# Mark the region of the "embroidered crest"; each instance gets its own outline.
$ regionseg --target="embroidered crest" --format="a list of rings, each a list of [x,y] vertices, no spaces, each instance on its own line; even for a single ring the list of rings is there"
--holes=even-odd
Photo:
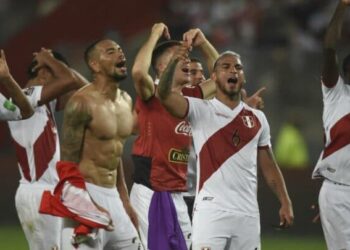
[[[255,121],[253,116],[241,116],[242,119],[245,126],[249,128],[251,128],[255,127]]]

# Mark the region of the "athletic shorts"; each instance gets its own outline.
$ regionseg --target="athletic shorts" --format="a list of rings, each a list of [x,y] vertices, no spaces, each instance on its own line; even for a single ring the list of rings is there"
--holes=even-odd
[[[199,209],[195,208],[194,213],[193,221],[192,244],[192,250],[260,250],[260,221],[259,217],[252,217],[235,213],[219,210],[216,208],[205,208]]]
[[[96,249],[100,250],[104,249],[109,250],[119,249],[117,250],[136,250],[143,249],[142,247],[136,230],[125,210],[116,188],[106,188],[88,183],[86,183],[87,190],[92,199],[100,206],[104,208],[109,212],[114,224],[114,231],[107,231],[103,229],[98,230],[96,239],[90,239],[83,243],[79,244],[78,248],[73,247],[72,243],[72,238],[74,229],[78,224],[69,219],[65,219],[63,225],[61,247],[62,250],[74,250],[72,249],[87,250]]]
[[[322,226],[326,241],[328,249],[333,250],[346,250],[350,249],[350,186],[340,185],[342,184],[336,184],[328,180],[324,180],[319,195],[319,199],[320,213]]]
[[[144,246],[147,246],[148,236],[148,213],[150,205],[151,200],[153,195],[153,191],[147,187],[141,184],[134,183],[131,190],[130,197],[130,201],[138,216],[139,226],[139,230],[142,242]],[[191,222],[188,213],[187,207],[182,195],[182,193],[171,193],[176,210],[178,221],[184,236],[188,249],[191,243]]]
[[[36,183],[21,183],[17,190],[15,198],[15,203],[19,219],[30,249],[33,250],[46,250],[51,249],[60,245],[60,235],[62,224],[62,218],[44,214],[40,214],[39,210],[42,194],[44,190],[53,190],[54,186],[47,185]]]

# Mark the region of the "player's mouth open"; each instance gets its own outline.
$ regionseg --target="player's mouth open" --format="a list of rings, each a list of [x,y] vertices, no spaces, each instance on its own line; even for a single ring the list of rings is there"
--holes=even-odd
[[[115,66],[119,68],[127,67],[126,66],[126,61],[124,61],[126,60],[122,61],[116,64]]]
[[[190,71],[189,68],[183,68],[181,69],[184,73],[189,74]]]
[[[230,83],[234,84],[238,82],[238,79],[236,77],[233,77],[229,78],[227,82]]]

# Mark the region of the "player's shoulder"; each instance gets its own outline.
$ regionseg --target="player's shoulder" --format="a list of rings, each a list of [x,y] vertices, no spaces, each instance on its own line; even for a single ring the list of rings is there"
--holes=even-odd
[[[126,91],[122,90],[120,90],[121,92],[121,97],[126,101],[129,103],[133,102],[132,101],[132,98],[131,97]]]
[[[245,103],[243,103],[244,107],[244,109],[252,113],[260,119],[266,119],[266,117],[263,111],[255,108],[251,107]]]

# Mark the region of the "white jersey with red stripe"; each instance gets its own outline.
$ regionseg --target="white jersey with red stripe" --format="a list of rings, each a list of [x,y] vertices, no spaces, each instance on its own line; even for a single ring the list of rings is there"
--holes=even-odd
[[[325,146],[323,151],[322,151],[313,173],[313,178],[324,177],[332,181],[346,185],[350,185],[350,125],[350,85],[345,84],[343,79],[340,76],[335,86],[331,88],[327,88],[323,83],[322,88],[324,108],[323,113],[323,122],[325,137]]]
[[[56,106],[56,100],[52,101],[47,105],[38,106],[38,102],[41,98],[42,86],[36,86],[25,89],[24,92],[33,107],[35,111],[33,116],[26,120],[14,121],[8,122],[15,149],[21,176],[20,183],[30,183],[39,182],[45,184],[55,185],[58,181],[58,176],[56,170],[56,163],[60,157],[60,149],[58,135],[56,125],[53,114]]]
[[[22,118],[21,115],[20,109],[14,104],[4,96],[0,93],[0,120],[4,121],[19,120]]]
[[[259,147],[270,147],[270,131],[268,123],[265,116],[261,111],[251,108],[241,101],[236,108],[231,109],[217,99],[207,100],[202,100],[194,98],[187,98],[189,103],[188,117],[192,127],[194,146],[197,156],[197,167],[198,171],[197,180],[197,188],[198,196],[196,199],[196,208],[212,208],[257,217],[259,213],[257,199],[257,152]]]

